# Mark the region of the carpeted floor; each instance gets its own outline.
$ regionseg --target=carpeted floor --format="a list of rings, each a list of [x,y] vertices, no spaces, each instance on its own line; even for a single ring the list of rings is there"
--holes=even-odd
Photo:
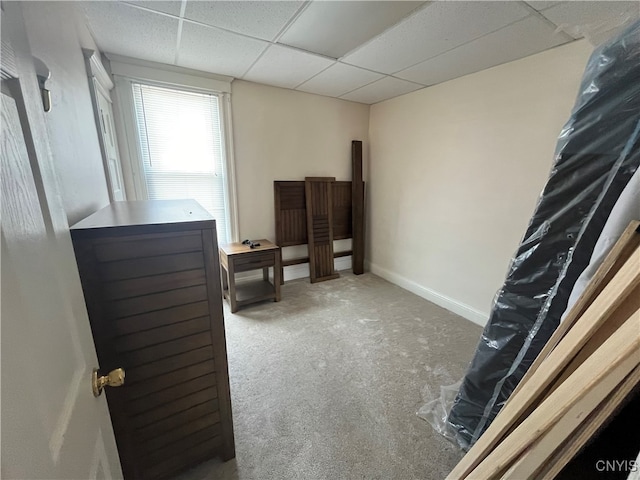
[[[339,279],[311,285],[306,278],[283,285],[281,303],[268,302],[249,306],[232,315],[225,305],[225,315],[236,449],[236,459],[225,463],[211,461],[181,475],[179,480],[222,479],[226,480],[423,479],[442,480],[462,456],[460,449],[435,433],[430,425],[415,415],[419,407],[438,394],[440,386],[450,384],[461,378],[474,351],[481,332],[480,327],[372,274],[358,276],[342,271]]]

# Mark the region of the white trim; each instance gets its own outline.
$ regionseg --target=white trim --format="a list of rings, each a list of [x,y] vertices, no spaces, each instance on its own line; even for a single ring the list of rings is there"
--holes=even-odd
[[[118,76],[115,76],[116,92],[120,123],[123,127],[124,134],[124,144],[121,150],[123,160],[123,174],[133,187],[133,195],[127,192],[128,196],[135,200],[147,200],[148,194],[142,170],[141,155],[137,132],[137,127],[135,123],[135,116],[132,87],[130,79]]]
[[[113,132],[116,140],[117,158],[116,157],[117,179],[112,178],[112,173],[109,167],[109,161],[103,128],[107,128],[103,123],[105,120],[101,116],[98,95],[100,95],[110,103],[113,111],[113,103],[110,92],[115,86],[109,74],[104,67],[100,59],[98,52],[92,49],[82,48],[89,85],[90,98],[91,98],[100,150],[103,161],[104,174],[107,185],[110,202],[116,201],[126,197],[127,192],[124,186],[124,180],[122,176],[122,165],[120,153],[120,147],[117,131]],[[122,195],[118,195],[118,190],[113,186],[116,182],[121,184],[120,191]],[[115,117],[115,112],[111,112]]]
[[[474,323],[483,327],[485,326],[489,318],[489,314],[478,310],[472,307],[433,290],[420,285],[419,284],[400,275],[370,262],[366,262],[370,272],[415,294],[450,311],[457,314]]]
[[[104,67],[96,51],[92,50],[93,49],[82,48],[83,55],[89,60],[91,72],[101,86],[108,92],[114,88],[114,84],[109,74]]]
[[[175,66],[140,60],[112,54],[105,54],[109,60],[112,74],[139,80],[159,82],[166,86],[191,87],[217,93],[230,93],[233,78]]]
[[[231,94],[225,93],[221,95],[221,108],[220,113],[222,117],[222,123],[224,126],[224,133],[223,137],[225,156],[225,161],[223,165],[225,169],[225,185],[228,203],[229,225],[230,242],[240,242],[236,176],[233,136],[232,121]]]

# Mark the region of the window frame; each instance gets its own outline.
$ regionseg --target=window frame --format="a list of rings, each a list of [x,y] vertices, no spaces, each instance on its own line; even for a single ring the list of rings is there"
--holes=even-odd
[[[229,242],[239,242],[239,237],[236,178],[233,142],[231,111],[231,95],[229,91],[222,91],[195,85],[188,81],[191,75],[183,75],[180,84],[173,81],[163,81],[156,78],[151,79],[128,75],[119,75],[114,73],[116,98],[119,112],[116,116],[122,123],[125,138],[121,140],[127,155],[121,155],[122,167],[125,183],[130,187],[127,191],[128,198],[139,200],[148,200],[148,194],[144,170],[142,151],[138,139],[138,133],[132,83],[136,83],[196,93],[215,95],[219,98],[220,118],[220,123],[222,130],[222,143],[224,155],[223,166],[224,185],[227,209]],[[153,70],[160,79],[164,73],[160,70]]]

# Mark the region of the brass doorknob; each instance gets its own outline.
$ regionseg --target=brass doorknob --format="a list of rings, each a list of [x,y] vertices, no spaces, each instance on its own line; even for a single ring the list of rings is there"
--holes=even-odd
[[[106,376],[98,376],[98,369],[93,369],[92,380],[92,388],[93,394],[96,398],[101,395],[102,391],[105,386],[118,387],[124,384],[125,376],[125,372],[122,368],[118,368],[113,370]]]

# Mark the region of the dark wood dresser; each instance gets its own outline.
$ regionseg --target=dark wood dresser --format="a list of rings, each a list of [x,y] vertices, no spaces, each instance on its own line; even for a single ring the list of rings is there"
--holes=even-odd
[[[105,390],[125,478],[165,478],[215,456],[227,460],[235,457],[218,252],[214,219],[194,200],[116,202],[83,220],[70,229],[102,375],[122,367],[126,373],[124,386]]]

